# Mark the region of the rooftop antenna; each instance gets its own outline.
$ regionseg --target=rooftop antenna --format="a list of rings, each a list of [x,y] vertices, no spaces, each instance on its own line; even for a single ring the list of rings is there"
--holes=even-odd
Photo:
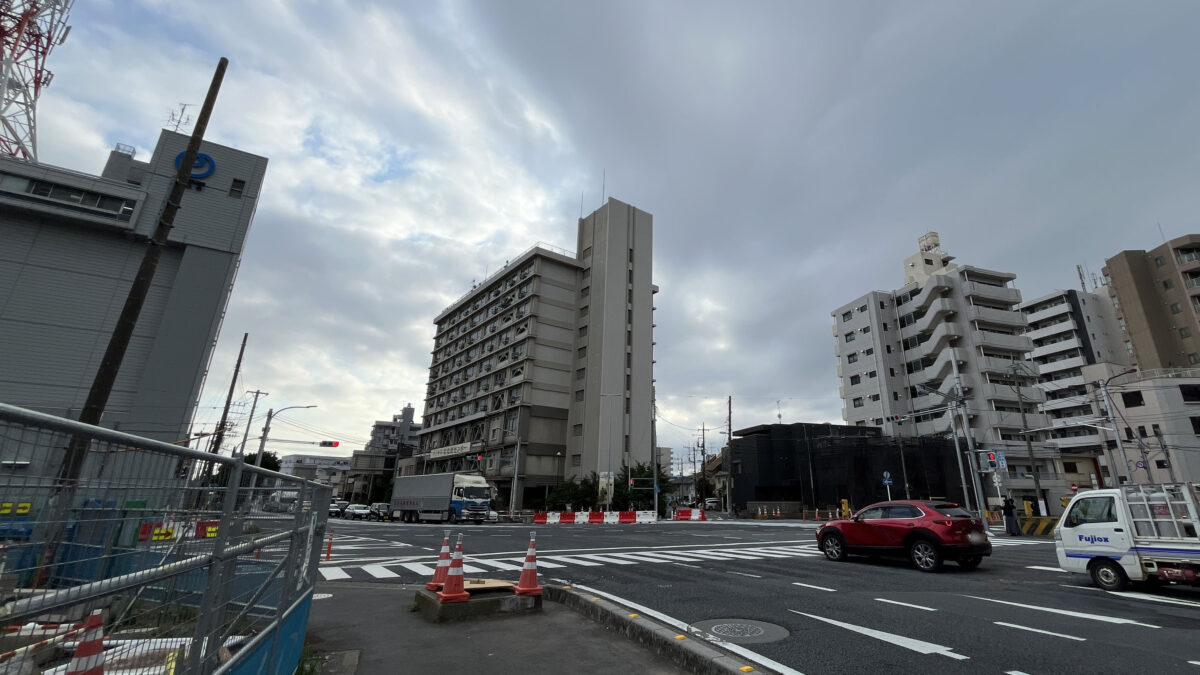
[[[605,201],[606,195],[606,169],[602,169],[602,198],[600,204],[601,208],[603,206]]]
[[[1087,288],[1085,275],[1084,270],[1082,265],[1078,264],[1076,266],[1081,285],[1081,288],[1084,293],[1088,292]]]
[[[186,129],[190,127],[192,122],[192,117],[187,112],[188,107],[196,104],[178,103],[178,110],[173,110],[170,112],[166,127],[178,133],[181,127]]]
[[[585,191],[581,190],[581,195],[580,216],[579,216],[582,221],[584,214],[584,201]]]
[[[1159,231],[1164,243],[1166,243],[1167,239],[1164,232],[1160,222],[1156,222]]]
[[[782,418],[780,401],[778,399],[777,402],[777,417],[778,423],[782,424]]]

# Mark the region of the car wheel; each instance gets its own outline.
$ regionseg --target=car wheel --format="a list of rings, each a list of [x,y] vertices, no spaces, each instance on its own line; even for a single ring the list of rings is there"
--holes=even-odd
[[[909,557],[916,568],[924,572],[935,572],[939,570],[942,564],[942,556],[936,545],[928,539],[919,538],[912,541],[909,546]]]
[[[960,558],[956,561],[958,565],[964,569],[971,570],[977,568],[981,563],[983,559],[983,556],[975,555],[977,556],[968,556]]]
[[[1128,578],[1121,566],[1114,561],[1107,559],[1095,559],[1090,566],[1090,575],[1095,585],[1106,591],[1122,591],[1128,584]]]
[[[832,561],[842,561],[846,559],[845,542],[841,535],[833,533],[822,536],[820,543],[820,548],[828,559]]]

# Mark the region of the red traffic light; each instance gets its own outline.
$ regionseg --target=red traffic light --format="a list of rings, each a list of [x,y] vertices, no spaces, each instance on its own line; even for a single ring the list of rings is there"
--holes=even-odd
[[[987,456],[987,457],[989,461],[994,461],[996,458],[996,454],[993,452],[989,452]]]
[[[320,441],[319,447],[338,447],[339,443],[338,441]]]
[[[634,487],[634,478],[631,477],[629,480],[629,485],[630,487]]]
[[[482,462],[483,458],[483,456],[481,455],[477,455],[476,458],[477,461]]]

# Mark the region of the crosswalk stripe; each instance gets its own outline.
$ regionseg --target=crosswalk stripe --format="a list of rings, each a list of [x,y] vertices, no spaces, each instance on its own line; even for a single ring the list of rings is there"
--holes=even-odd
[[[519,571],[523,569],[521,566],[497,560],[472,559],[472,562],[479,565],[485,565],[496,569],[508,571]]]
[[[365,565],[360,568],[375,578],[391,578],[400,576],[397,573],[385,567],[378,565]]]
[[[577,564],[583,566],[601,566],[602,563],[566,556],[555,556],[551,557],[547,556],[539,557],[539,562],[542,560],[548,559],[552,561],[561,561],[570,564]]]
[[[432,577],[435,571],[434,567],[420,563],[400,563],[401,566],[422,576]]]
[[[755,560],[760,559],[765,556],[757,554],[745,554],[735,551],[722,549],[718,551],[708,550],[691,551],[697,555],[711,556],[720,559],[740,559]]]
[[[638,552],[639,555],[661,558],[671,561],[697,561],[706,560],[709,558],[678,552],[666,552],[655,551],[651,552]]]
[[[347,579],[351,577],[346,571],[339,567],[327,567],[318,569],[327,582],[328,581]]]
[[[781,551],[769,548],[753,548],[749,549],[737,549],[743,551],[765,555],[772,557],[798,557],[811,555],[815,555],[811,552],[789,551]]]
[[[633,552],[631,553],[614,553],[608,555],[624,558],[638,562],[661,563],[668,563],[673,561],[668,559],[655,556],[640,552]]]
[[[614,564],[625,565],[638,564],[635,562],[607,555],[587,554],[582,554],[581,557],[602,562],[609,562]]]
[[[562,568],[566,565],[551,562],[544,561],[544,557],[537,557],[537,563],[540,569],[541,567],[550,568]],[[525,558],[523,557],[516,557],[512,558],[508,558],[502,559],[509,561],[519,562],[523,563]]]

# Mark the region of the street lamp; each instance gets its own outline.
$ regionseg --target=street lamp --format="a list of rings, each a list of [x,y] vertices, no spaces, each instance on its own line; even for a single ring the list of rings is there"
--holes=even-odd
[[[260,442],[255,461],[255,466],[261,467],[261,462],[266,442],[269,434],[271,422],[275,415],[291,409],[304,409],[318,407],[315,405],[309,405],[307,406],[291,406],[283,408],[277,412],[272,409],[269,409]]]
[[[515,512],[518,484],[520,464],[521,441],[519,433],[519,417],[517,420],[518,427],[518,431],[504,429],[505,434],[511,434],[516,437],[516,444],[514,462],[514,469],[512,483],[510,493],[510,514]]]

